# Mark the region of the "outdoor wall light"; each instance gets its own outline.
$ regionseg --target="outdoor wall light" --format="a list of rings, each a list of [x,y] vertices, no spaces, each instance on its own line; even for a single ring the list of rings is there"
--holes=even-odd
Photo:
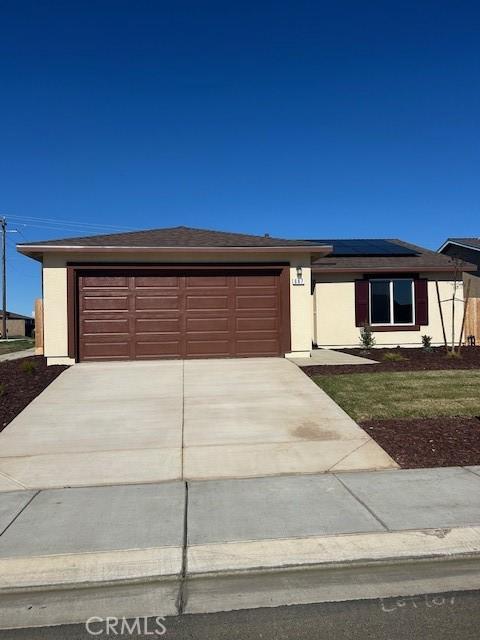
[[[303,272],[302,271],[302,267],[298,266],[297,265],[296,271],[297,275],[297,279],[302,279]]]

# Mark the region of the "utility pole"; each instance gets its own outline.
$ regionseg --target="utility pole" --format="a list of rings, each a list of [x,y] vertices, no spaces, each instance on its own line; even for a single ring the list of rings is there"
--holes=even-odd
[[[2,217],[0,220],[1,231],[2,235],[2,305],[3,309],[2,322],[2,338],[7,340],[7,307],[6,300],[7,302],[6,291],[6,282],[7,278],[6,271],[6,229],[7,225],[6,218]]]

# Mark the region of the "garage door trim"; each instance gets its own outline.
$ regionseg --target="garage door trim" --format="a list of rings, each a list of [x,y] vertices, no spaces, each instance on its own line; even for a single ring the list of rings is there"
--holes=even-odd
[[[111,275],[113,271],[122,272],[128,271],[132,275],[144,273],[151,275],[158,274],[186,272],[210,271],[225,272],[229,275],[244,271],[276,271],[279,277],[280,295],[280,344],[282,354],[288,353],[291,349],[290,308],[289,264],[284,263],[245,263],[237,264],[233,263],[223,264],[216,263],[148,264],[111,263],[107,264],[91,263],[87,264],[67,264],[67,301],[68,323],[68,355],[77,362],[79,361],[79,308],[78,301],[79,289],[78,284],[80,275]]]

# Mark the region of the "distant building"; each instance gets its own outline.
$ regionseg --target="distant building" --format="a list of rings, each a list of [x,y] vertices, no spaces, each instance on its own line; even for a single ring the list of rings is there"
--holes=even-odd
[[[35,321],[33,318],[7,311],[7,338],[20,337],[34,337]],[[0,337],[5,338],[2,334],[3,320],[3,312],[0,310]]]
[[[472,264],[476,266],[476,270],[463,274],[464,288],[467,293],[468,290],[468,304],[466,312],[465,325],[465,335],[467,338],[467,343],[471,344],[471,340],[474,339],[476,344],[480,346],[480,238],[476,237],[454,237],[446,240],[438,251],[448,257]]]

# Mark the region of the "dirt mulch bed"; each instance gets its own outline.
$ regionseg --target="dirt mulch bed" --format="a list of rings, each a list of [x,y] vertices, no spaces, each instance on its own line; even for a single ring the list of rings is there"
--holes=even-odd
[[[321,375],[335,375],[349,373],[372,373],[378,371],[409,371],[466,369],[480,369],[480,346],[476,347],[463,347],[460,357],[447,357],[444,348],[437,347],[428,352],[420,348],[410,348],[372,349],[367,355],[362,349],[343,349],[338,351],[378,361],[378,364],[356,365],[322,365],[301,367],[308,376]],[[402,356],[405,360],[395,361],[385,359],[385,355],[393,353]]]
[[[47,367],[45,358],[38,356],[34,356],[16,360],[0,362],[0,432],[39,394],[68,367],[56,365]]]
[[[456,417],[437,417],[424,419],[394,419],[375,421],[361,422],[360,426],[403,468],[419,468],[453,466],[480,465],[480,418]]]

